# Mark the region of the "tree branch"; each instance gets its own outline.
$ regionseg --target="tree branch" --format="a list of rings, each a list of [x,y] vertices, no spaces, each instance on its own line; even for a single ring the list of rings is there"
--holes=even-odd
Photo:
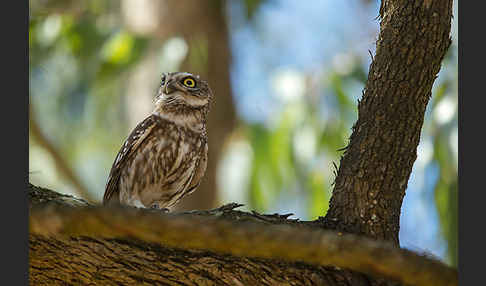
[[[29,226],[31,234],[56,238],[79,237],[85,236],[94,238],[113,239],[128,239],[132,241],[141,241],[163,245],[170,248],[200,250],[236,256],[280,260],[290,262],[304,262],[312,265],[331,266],[353,270],[377,277],[384,277],[413,285],[457,285],[457,271],[433,259],[394,247],[391,243],[382,242],[353,235],[312,228],[313,222],[300,222],[296,220],[287,220],[284,216],[270,215],[263,218],[232,209],[238,205],[228,205],[211,211],[163,214],[157,211],[129,208],[110,208],[93,206],[73,208],[60,205],[33,205],[30,213]],[[31,193],[38,189],[31,187]]]
[[[62,176],[63,176],[69,181],[70,181],[75,188],[76,192],[80,197],[84,198],[89,201],[94,202],[96,200],[72,169],[69,165],[59,153],[57,149],[42,132],[42,131],[37,121],[34,113],[31,104],[29,104],[29,128],[32,135],[36,140],[40,146],[46,150],[51,156],[54,161],[57,168]]]
[[[431,90],[440,68],[442,60],[450,44],[450,34],[452,11],[452,0],[425,1],[421,0],[408,1],[404,0],[382,0],[380,10],[380,33],[377,42],[376,54],[372,62],[363,96],[358,105],[358,119],[354,126],[350,141],[341,160],[337,175],[329,209],[323,222],[326,227],[389,241],[399,245],[398,236],[400,211],[418,146],[426,108],[431,95]]]

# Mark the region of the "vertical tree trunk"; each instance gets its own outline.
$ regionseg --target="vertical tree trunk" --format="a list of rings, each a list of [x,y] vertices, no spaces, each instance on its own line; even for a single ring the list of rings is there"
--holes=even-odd
[[[381,22],[375,58],[371,64],[367,83],[361,101],[358,106],[358,119],[354,126],[350,141],[342,158],[336,179],[329,210],[323,222],[328,227],[390,241],[398,245],[399,219],[402,202],[415,158],[426,108],[431,95],[432,86],[440,68],[442,60],[451,42],[450,33],[452,10],[452,0],[417,0],[413,1],[401,0],[383,0],[380,10]]]
[[[207,78],[214,94],[214,99],[211,105],[208,122],[209,151],[208,166],[204,177],[197,191],[185,198],[178,206],[178,210],[203,209],[208,209],[216,206],[217,200],[217,166],[222,154],[225,140],[236,125],[236,116],[230,83],[230,67],[231,57],[225,11],[225,2],[220,0],[210,2],[198,1],[192,3],[200,13],[195,24],[200,26],[201,31],[196,31],[189,33],[188,37],[192,43],[197,43],[189,46],[194,49],[189,51],[189,56],[181,69],[196,72]],[[204,50],[207,44],[207,57],[205,62]]]
[[[231,58],[225,12],[225,1],[219,0],[209,1],[191,1],[189,6],[185,1],[174,0],[160,1],[143,0],[133,6],[131,1],[127,1],[125,12],[127,18],[136,24],[131,25],[131,29],[137,32],[164,40],[176,36],[182,36],[189,46],[188,55],[178,70],[200,74],[208,81],[214,94],[214,98],[209,115],[208,129],[209,143],[209,155],[206,173],[197,191],[186,197],[176,206],[176,210],[201,209],[208,209],[214,207],[217,202],[217,192],[216,171],[225,139],[234,127],[236,122],[236,116],[231,92],[229,72]],[[149,19],[143,18],[145,14],[150,15]]]

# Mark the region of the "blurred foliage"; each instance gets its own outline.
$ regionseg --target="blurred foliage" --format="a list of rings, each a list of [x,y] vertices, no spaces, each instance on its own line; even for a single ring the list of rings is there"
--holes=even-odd
[[[444,120],[437,116],[436,120],[431,120],[427,122],[433,141],[434,150],[433,155],[433,162],[439,166],[439,177],[435,187],[435,199],[440,219],[442,232],[448,243],[448,260],[452,265],[457,267],[458,251],[458,243],[457,239],[458,231],[458,169],[457,148],[458,140],[457,135],[458,121],[457,104],[458,98],[457,47],[457,41],[455,41],[445,58],[443,65],[446,70],[443,74],[435,91],[432,104],[433,111],[444,109],[451,104],[455,104],[453,108],[452,115],[448,115],[448,120]]]
[[[261,0],[246,0],[242,2],[244,2],[244,6],[246,11],[246,15],[248,19],[252,19],[254,14],[258,9],[262,2],[265,2]]]
[[[260,123],[247,125],[247,136],[253,151],[253,161],[251,165],[251,173],[248,191],[251,208],[262,211],[274,208],[275,203],[283,192],[306,198],[307,204],[305,218],[312,219],[325,215],[330,197],[335,173],[342,149],[347,145],[350,128],[357,117],[357,102],[347,89],[352,85],[358,83],[364,86],[364,79],[361,75],[365,72],[363,64],[356,64],[349,74],[344,75],[331,71],[322,75],[306,75],[308,82],[317,81],[316,85],[302,96],[288,103],[275,116],[276,120],[271,124]],[[330,107],[337,117],[322,114],[322,108],[325,104]]]
[[[123,29],[119,19],[113,15],[118,9],[115,1],[89,1],[73,2],[68,5],[63,1],[43,1],[43,5],[38,2],[30,4],[29,40],[30,102],[34,108],[34,120],[38,120],[44,131],[72,166],[80,170],[91,189],[99,189],[105,184],[89,176],[88,168],[110,165],[112,158],[107,155],[116,152],[120,143],[113,140],[113,136],[125,137],[127,131],[118,123],[124,121],[122,97],[116,95],[122,93],[123,73],[129,70],[140,58],[147,46],[148,40],[131,34]],[[81,166],[75,163],[80,161],[87,165]],[[42,170],[34,170],[42,176]],[[108,149],[112,152],[102,152]]]

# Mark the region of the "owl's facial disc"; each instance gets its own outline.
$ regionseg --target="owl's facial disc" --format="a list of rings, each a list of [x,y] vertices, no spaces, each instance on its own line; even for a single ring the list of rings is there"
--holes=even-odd
[[[203,83],[200,81],[198,76],[196,77],[189,73],[168,73],[170,74],[163,74],[157,98],[157,102],[164,104],[183,104],[195,107],[202,106],[208,104],[209,99],[201,89],[200,87]]]

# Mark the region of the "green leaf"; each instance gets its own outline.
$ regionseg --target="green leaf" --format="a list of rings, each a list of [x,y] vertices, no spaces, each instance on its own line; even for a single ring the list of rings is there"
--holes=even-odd
[[[120,31],[109,38],[105,43],[102,48],[101,55],[104,60],[109,63],[116,64],[125,64],[129,62],[134,45],[134,39],[131,35],[124,31]]]

